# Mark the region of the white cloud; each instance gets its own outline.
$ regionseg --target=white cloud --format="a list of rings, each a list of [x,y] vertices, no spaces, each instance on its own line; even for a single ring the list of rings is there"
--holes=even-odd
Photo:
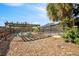
[[[39,11],[39,13],[37,15],[38,17],[47,18],[47,15],[46,6],[34,6],[35,9]]]
[[[36,5],[28,4],[25,6],[31,7],[35,10],[39,12],[35,15],[32,15],[31,18],[44,18],[46,19],[47,17],[46,4],[45,6],[39,5],[40,6]],[[37,16],[38,17],[36,17],[36,16]],[[30,18],[30,17],[29,16],[29,18]]]
[[[37,6],[34,8],[41,10],[42,11],[46,11],[46,8],[45,7],[41,7]]]
[[[28,4],[25,6],[30,6],[35,9],[44,13],[46,13],[46,6],[38,5],[40,6],[36,5]]]
[[[38,17],[47,18],[47,12],[45,7],[34,7],[40,11],[40,13],[38,13]]]
[[[16,7],[17,6],[22,6],[24,4],[22,3],[5,3],[5,5]]]

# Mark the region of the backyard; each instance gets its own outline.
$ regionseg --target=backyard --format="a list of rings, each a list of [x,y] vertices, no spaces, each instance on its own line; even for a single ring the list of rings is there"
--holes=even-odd
[[[0,11],[1,16],[3,13],[3,16],[1,17],[0,26],[0,56],[72,56],[76,55],[74,56],[79,56],[79,4],[75,3],[49,3],[41,4],[43,3],[34,4],[26,3],[16,7],[15,6],[3,4],[0,4],[0,7],[4,7],[0,9],[1,13]],[[8,9],[9,11],[7,14]],[[6,7],[6,11],[5,9]]]
[[[24,42],[19,41],[21,42],[16,42],[17,39],[22,40],[20,37],[15,37],[12,41],[10,45],[10,48],[8,53],[6,54],[8,55],[10,55],[19,56],[17,55],[21,56],[25,55],[30,56],[65,56],[70,55],[68,56],[73,55],[77,55],[75,56],[79,55],[79,46],[72,43],[68,43],[64,42],[63,38],[59,37],[61,38],[56,38],[52,36],[52,37],[47,38],[43,39],[35,40],[36,41]]]
[[[2,55],[13,56],[65,56],[69,55],[67,56],[73,55],[77,55],[75,56],[79,55],[79,46],[77,44],[69,43],[71,42],[67,43],[66,43],[62,37],[59,35],[55,34],[49,37],[35,40],[25,41],[19,36],[16,36],[12,39],[10,40],[12,40],[8,46],[8,41],[5,41],[1,44],[3,49],[2,49],[1,53],[2,51]]]

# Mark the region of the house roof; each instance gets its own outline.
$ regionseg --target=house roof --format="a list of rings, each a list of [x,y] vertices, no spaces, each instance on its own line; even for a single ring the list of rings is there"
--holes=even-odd
[[[49,23],[43,26],[40,27],[42,28],[52,26],[58,25],[60,23]]]

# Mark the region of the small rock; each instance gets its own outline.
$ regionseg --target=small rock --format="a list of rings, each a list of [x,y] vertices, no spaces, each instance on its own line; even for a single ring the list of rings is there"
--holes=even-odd
[[[65,46],[61,46],[61,49],[65,49]]]
[[[66,54],[71,55],[73,53],[71,52],[66,52]]]
[[[14,49],[17,50],[17,48]]]

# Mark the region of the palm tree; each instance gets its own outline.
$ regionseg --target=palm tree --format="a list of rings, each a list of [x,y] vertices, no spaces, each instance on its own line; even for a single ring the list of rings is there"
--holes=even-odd
[[[54,21],[57,20],[57,9],[55,8],[55,4],[50,3],[49,5],[48,3],[47,9],[49,18]]]
[[[49,3],[47,7],[47,13],[50,19],[54,20],[52,21],[59,19],[57,18],[61,18],[61,20],[67,17],[69,17],[70,18],[72,14],[73,6],[73,4],[69,3],[70,4],[66,3]]]
[[[73,8],[74,8],[72,3],[49,3],[47,7],[47,13],[48,15],[51,20],[56,21],[61,20],[61,21],[65,20],[65,19],[65,18],[69,20],[67,20],[66,19],[67,23],[65,22],[65,24],[70,24],[68,25],[71,26],[72,25],[71,21],[72,23],[71,19],[73,14]],[[64,25],[63,23],[62,25]]]

